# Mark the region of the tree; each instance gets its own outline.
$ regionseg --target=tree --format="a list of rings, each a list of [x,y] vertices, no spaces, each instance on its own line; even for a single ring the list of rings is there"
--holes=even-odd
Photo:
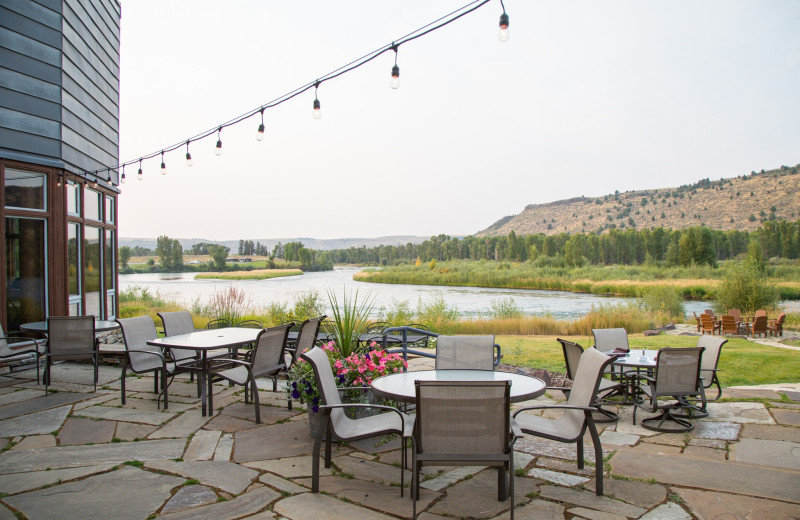
[[[123,269],[128,267],[128,263],[132,254],[132,249],[128,246],[121,246],[118,253],[119,260]]]
[[[163,269],[168,271],[171,270],[180,269],[183,265],[183,252],[181,244],[177,239],[173,240],[166,235],[157,237],[157,244],[155,252]]]
[[[779,293],[774,283],[770,282],[765,271],[761,269],[757,259],[749,255],[745,260],[738,262],[732,262],[728,264],[722,281],[717,292],[717,299],[715,306],[721,314],[732,308],[739,308],[743,314],[753,315],[756,310],[773,307],[777,304]]]
[[[223,271],[226,264],[226,260],[230,250],[227,246],[219,245],[210,245],[208,247],[209,253],[216,267],[219,271]]]

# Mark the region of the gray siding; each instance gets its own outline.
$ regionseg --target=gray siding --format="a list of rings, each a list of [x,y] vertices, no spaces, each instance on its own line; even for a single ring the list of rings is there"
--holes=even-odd
[[[14,159],[60,167],[79,173],[117,164],[119,153],[119,88],[120,8],[118,0],[0,0],[0,156]]]

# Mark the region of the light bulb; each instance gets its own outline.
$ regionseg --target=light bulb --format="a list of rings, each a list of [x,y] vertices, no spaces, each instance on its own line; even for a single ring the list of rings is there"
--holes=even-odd
[[[96,177],[93,184],[94,189],[95,188],[98,188],[98,182]]]
[[[313,103],[313,118],[319,120],[322,116],[321,111],[321,107],[320,103],[318,99],[315,99]]]
[[[259,125],[256,136],[256,140],[259,141],[263,141],[264,137],[265,126],[263,123]]]
[[[218,140],[216,144],[215,153],[215,155],[220,156],[222,155],[222,144],[221,140]]]
[[[162,160],[161,165],[161,173],[162,175],[166,175],[167,173],[166,167],[164,162]]]
[[[391,89],[398,89],[400,85],[400,73],[398,65],[394,65],[392,69],[390,84]]]
[[[186,165],[188,166],[192,166],[193,164],[192,158],[191,154],[187,151],[186,156]]]
[[[502,42],[506,42],[510,39],[509,26],[509,17],[505,12],[501,15],[499,23],[498,40]]]
[[[137,176],[138,180],[142,180],[143,176],[143,172],[141,168],[138,169],[138,174]]]
[[[125,184],[126,180],[126,176],[124,172],[123,172],[121,176],[121,184]]]

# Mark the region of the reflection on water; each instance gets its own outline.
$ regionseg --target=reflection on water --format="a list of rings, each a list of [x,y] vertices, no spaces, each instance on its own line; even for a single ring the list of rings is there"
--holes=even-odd
[[[512,298],[523,313],[531,315],[551,314],[555,317],[563,319],[574,319],[584,315],[591,310],[592,305],[614,305],[637,300],[633,298],[612,297],[556,291],[407,285],[379,284],[353,281],[352,276],[360,269],[347,266],[337,267],[334,270],[266,280],[194,280],[195,273],[165,274],[136,274],[119,276],[120,291],[136,285],[146,288],[153,293],[158,292],[163,298],[177,301],[189,305],[196,300],[204,302],[215,292],[234,286],[244,290],[254,306],[266,307],[270,302],[292,304],[299,296],[311,291],[317,291],[323,302],[327,304],[327,291],[333,288],[339,295],[345,287],[350,291],[357,290],[360,298],[368,293],[375,297],[376,308],[387,307],[396,302],[408,301],[414,309],[418,301],[429,302],[440,294],[450,308],[456,308],[462,315],[469,316],[488,313],[492,302]],[[700,312],[710,305],[706,302],[687,302],[685,306],[688,313],[695,311]]]

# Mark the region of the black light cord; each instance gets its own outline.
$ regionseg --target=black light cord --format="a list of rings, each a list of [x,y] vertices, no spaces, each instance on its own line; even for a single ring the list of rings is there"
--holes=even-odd
[[[115,167],[104,167],[85,174],[96,174],[104,170],[111,169],[116,170],[122,167],[139,162],[141,171],[141,161],[153,158],[186,146],[188,155],[188,145],[193,142],[199,141],[216,133],[219,135],[222,129],[239,123],[252,117],[257,114],[261,114],[263,122],[263,114],[266,109],[272,108],[284,103],[304,93],[313,88],[317,89],[323,82],[334,79],[367,64],[388,51],[397,52],[398,47],[402,44],[413,41],[445,26],[473,12],[492,0],[475,0],[419,28],[392,42],[351,61],[324,75],[276,98],[254,109],[237,116],[230,120],[179,142],[138,158],[120,164]],[[504,13],[505,8],[502,0],[500,1]]]

